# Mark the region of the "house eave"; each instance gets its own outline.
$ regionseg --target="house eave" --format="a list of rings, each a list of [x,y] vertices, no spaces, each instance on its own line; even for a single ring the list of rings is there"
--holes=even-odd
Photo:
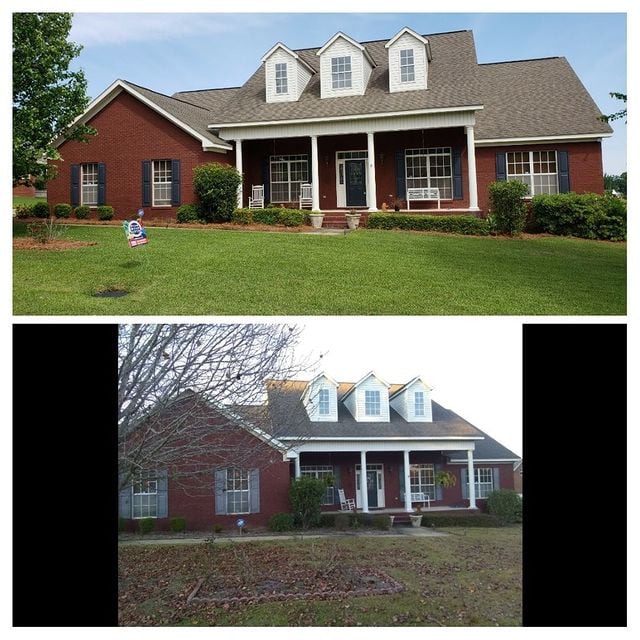
[[[481,440],[485,438],[481,436],[433,436],[417,437],[411,436],[355,437],[333,437],[295,436],[280,436],[279,441],[298,441],[303,440],[304,442],[317,441],[334,441],[338,442],[349,441],[372,441],[376,442],[395,441],[449,441],[454,440],[458,441]]]
[[[594,133],[590,134],[583,134],[552,136],[546,136],[511,138],[495,138],[475,139],[475,147],[500,146],[512,146],[526,144],[540,144],[564,142],[589,141],[600,141],[604,138],[612,137],[613,133]]]
[[[520,460],[519,458],[506,458],[502,459],[492,458],[474,458],[474,463],[512,463],[516,462]],[[467,465],[467,459],[451,459],[448,464],[454,464]]]

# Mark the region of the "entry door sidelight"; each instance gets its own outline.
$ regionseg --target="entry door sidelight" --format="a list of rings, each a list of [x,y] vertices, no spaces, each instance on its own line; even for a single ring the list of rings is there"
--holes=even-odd
[[[365,159],[353,159],[345,161],[345,175],[346,207],[355,207],[366,206]]]
[[[369,508],[373,508],[378,507],[378,471],[374,470],[368,470],[366,474],[367,478],[367,484],[368,504]]]

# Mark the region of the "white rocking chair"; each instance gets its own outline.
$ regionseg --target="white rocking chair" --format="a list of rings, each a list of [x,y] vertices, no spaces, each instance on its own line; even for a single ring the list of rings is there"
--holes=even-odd
[[[313,207],[312,188],[312,184],[308,183],[303,183],[305,184],[301,184],[300,191],[300,198],[299,207],[300,209],[307,208],[311,209]]]
[[[252,185],[252,192],[249,198],[249,208],[264,208],[264,185]]]
[[[345,498],[345,494],[344,489],[338,489],[338,493],[340,501],[340,505],[341,511],[351,511],[355,510],[356,506],[354,499],[349,499]]]

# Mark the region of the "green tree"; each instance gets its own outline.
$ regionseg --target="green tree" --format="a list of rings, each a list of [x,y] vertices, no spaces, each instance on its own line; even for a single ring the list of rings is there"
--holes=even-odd
[[[604,174],[604,183],[605,191],[610,192],[614,190],[626,196],[627,190],[627,174],[628,173],[624,172],[620,175],[616,175]]]
[[[51,177],[52,167],[42,164],[42,158],[52,159],[60,157],[52,145],[55,139],[63,135],[69,139],[86,140],[87,136],[95,134],[95,129],[85,125],[78,125],[70,128],[73,122],[88,106],[89,100],[86,94],[87,83],[83,71],[69,71],[69,65],[79,54],[82,47],[67,40],[72,24],[72,13],[14,13],[13,18],[13,180],[14,184],[22,178],[30,175]]]
[[[237,206],[237,191],[242,181],[242,177],[234,167],[218,163],[207,163],[193,168],[193,185],[201,204],[201,215],[206,222],[225,222],[230,220]]]
[[[619,111],[612,114],[606,115],[601,115],[600,120],[605,122],[609,122],[624,118],[626,124],[627,110],[625,105],[625,108]],[[627,100],[627,95],[622,93],[614,92],[610,92],[610,96],[617,99],[621,100],[626,104]]]

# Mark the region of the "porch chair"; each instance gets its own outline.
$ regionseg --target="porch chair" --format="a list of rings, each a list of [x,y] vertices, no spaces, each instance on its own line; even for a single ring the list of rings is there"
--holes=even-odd
[[[264,185],[252,185],[252,190],[251,195],[249,198],[249,208],[264,208]]]
[[[300,191],[300,198],[299,207],[300,209],[307,208],[311,209],[313,205],[312,192],[312,184],[308,183],[303,183],[305,184],[301,184]]]
[[[341,511],[353,511],[356,507],[354,499],[349,499],[345,498],[345,494],[344,489],[338,489],[338,492],[340,501],[340,505]]]

